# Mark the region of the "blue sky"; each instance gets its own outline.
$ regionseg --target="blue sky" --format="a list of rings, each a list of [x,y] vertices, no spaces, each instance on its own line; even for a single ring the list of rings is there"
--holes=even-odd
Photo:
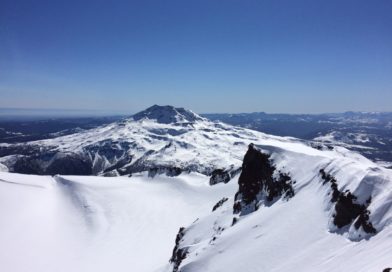
[[[98,110],[113,113],[132,113],[154,104],[169,104],[186,107],[198,112],[250,112],[257,111],[295,113],[339,112],[348,110],[375,111],[392,111],[392,0],[366,1],[303,0],[293,1],[200,0],[160,1],[33,1],[1,0],[0,5],[0,107],[20,108]]]

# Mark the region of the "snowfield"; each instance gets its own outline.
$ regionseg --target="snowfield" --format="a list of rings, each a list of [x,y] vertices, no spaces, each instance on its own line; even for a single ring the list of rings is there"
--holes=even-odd
[[[27,272],[78,271],[122,271],[153,272],[168,263],[179,227],[191,224],[196,218],[209,213],[212,207],[220,198],[234,194],[236,187],[235,181],[225,185],[209,186],[207,177],[196,174],[167,177],[162,176],[152,179],[142,175],[130,178],[115,177],[115,178],[64,176],[53,177],[0,173],[0,261],[2,271]]]

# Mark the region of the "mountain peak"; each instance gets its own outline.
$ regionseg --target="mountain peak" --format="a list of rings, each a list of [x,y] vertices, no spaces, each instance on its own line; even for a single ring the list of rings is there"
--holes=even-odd
[[[189,110],[182,108],[176,108],[172,106],[168,105],[164,106],[156,105],[156,104],[134,115],[133,119],[137,121],[143,119],[148,119],[155,120],[159,123],[167,124],[172,123],[193,123],[197,121],[205,120],[206,119]]]

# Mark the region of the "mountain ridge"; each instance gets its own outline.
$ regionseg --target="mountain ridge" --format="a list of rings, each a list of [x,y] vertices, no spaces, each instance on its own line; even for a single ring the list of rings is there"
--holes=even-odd
[[[250,145],[244,158],[241,174],[238,179],[238,189],[235,195],[227,196],[218,201],[211,213],[197,220],[187,227],[181,227],[177,236],[170,263],[163,271],[169,272],[224,271],[346,271],[384,271],[390,264],[390,257],[385,251],[391,244],[392,205],[389,200],[392,196],[392,170],[362,165],[361,163],[337,157],[324,158],[310,153],[298,153],[299,150],[288,151],[277,147]]]

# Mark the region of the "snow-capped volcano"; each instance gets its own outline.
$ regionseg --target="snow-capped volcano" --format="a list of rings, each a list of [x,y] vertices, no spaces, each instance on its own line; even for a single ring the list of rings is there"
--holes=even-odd
[[[0,144],[0,163],[8,167],[9,171],[21,173],[38,174],[111,175],[127,175],[139,172],[148,171],[152,175],[159,173],[165,173],[169,175],[177,175],[183,172],[196,172],[208,175],[213,174],[214,183],[220,180],[228,181],[241,167],[242,157],[247,148],[248,144],[266,142],[299,143],[299,141],[289,138],[277,137],[246,129],[211,121],[185,109],[168,106],[159,106],[155,105],[122,121],[70,135],[45,140],[29,142],[25,144]]]

